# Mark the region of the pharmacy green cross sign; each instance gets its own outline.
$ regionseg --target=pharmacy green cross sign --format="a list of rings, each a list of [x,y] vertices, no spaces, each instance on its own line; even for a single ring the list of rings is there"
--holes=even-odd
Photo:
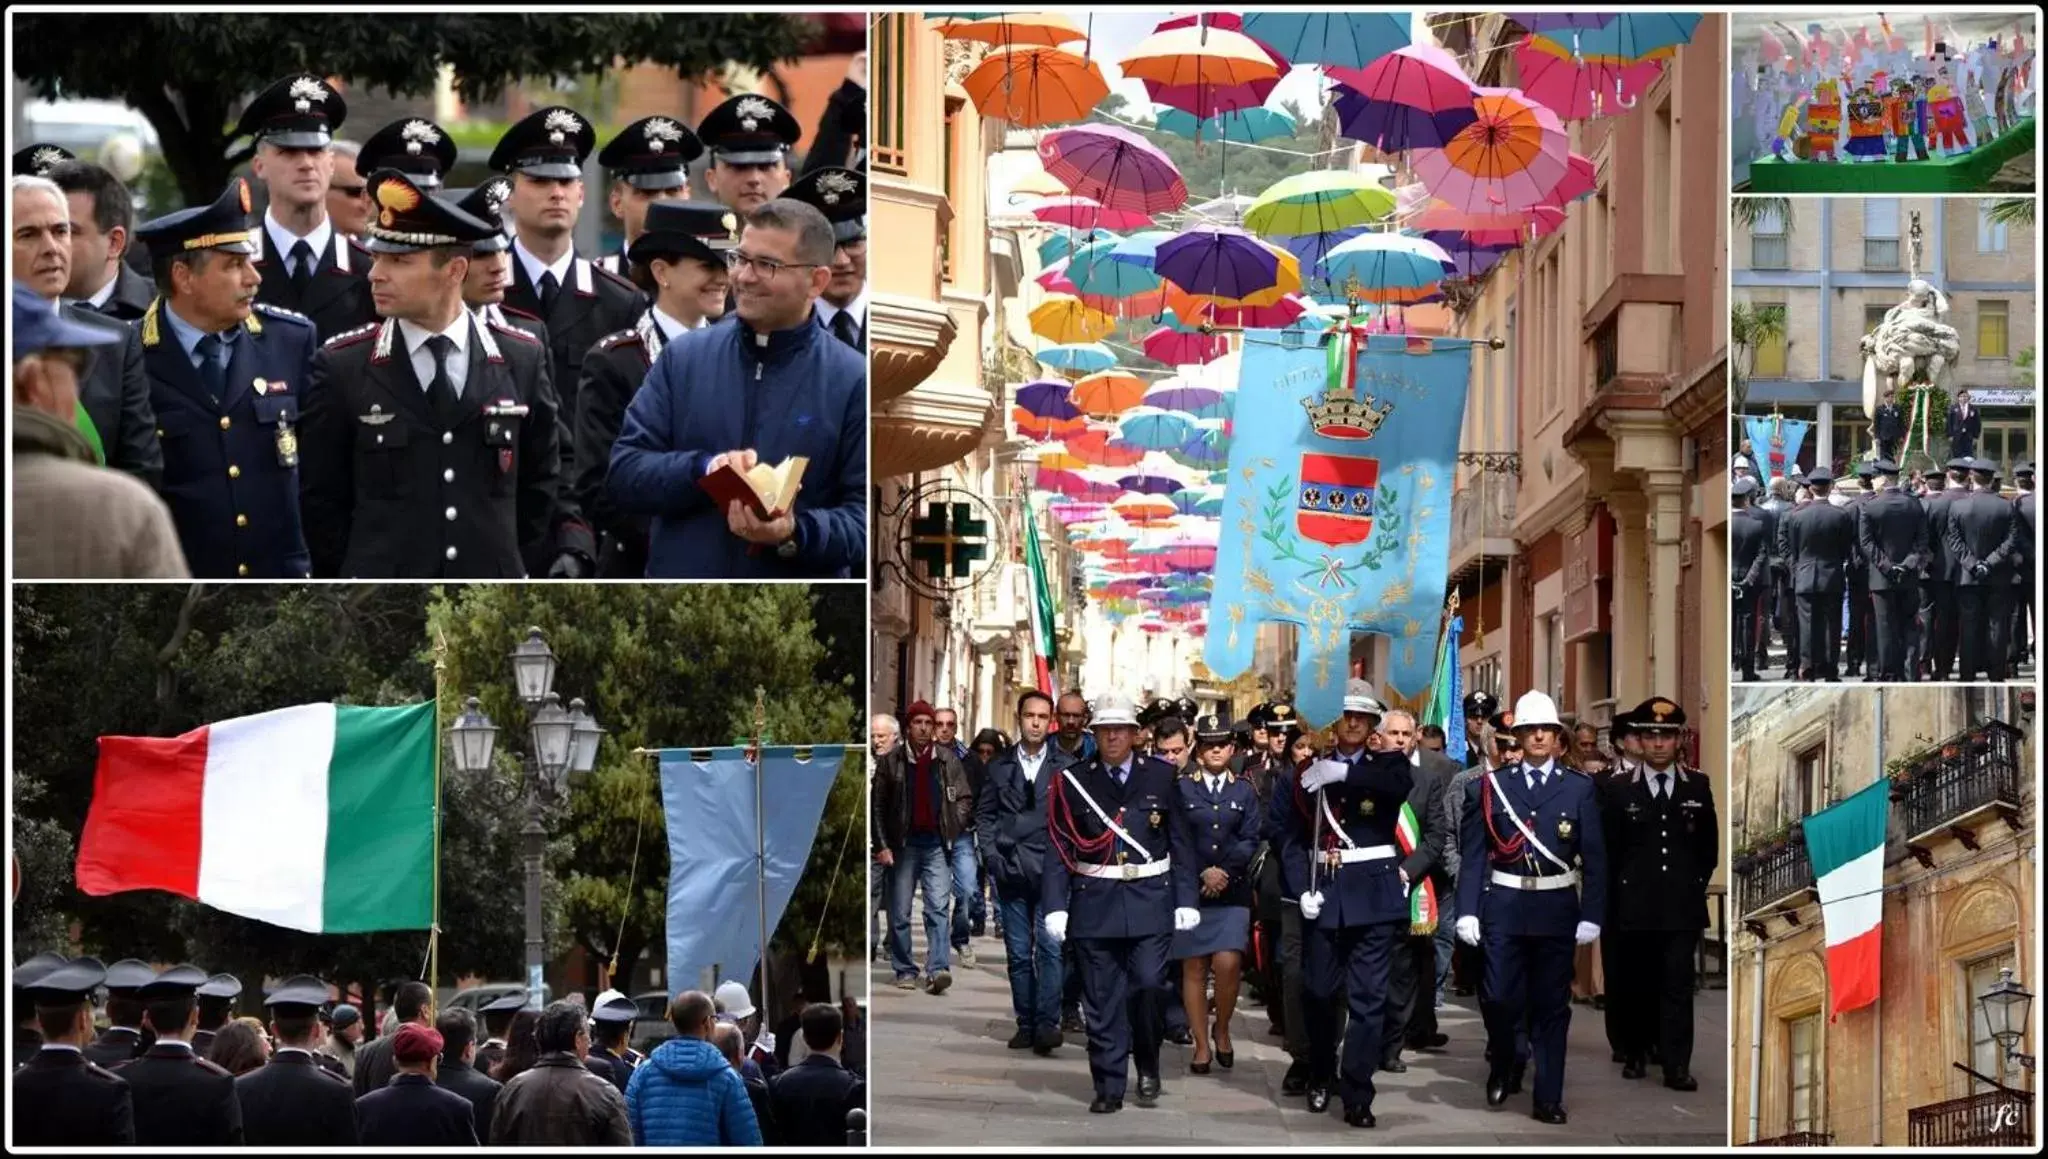
[[[909,555],[912,560],[923,565],[928,580],[967,579],[975,564],[989,558],[990,530],[987,519],[978,517],[969,502],[929,502],[923,516],[910,520]]]

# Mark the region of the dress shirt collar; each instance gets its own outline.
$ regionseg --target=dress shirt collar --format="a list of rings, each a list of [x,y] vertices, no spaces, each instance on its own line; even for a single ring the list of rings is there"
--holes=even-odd
[[[537,296],[543,273],[553,272],[559,288],[566,289],[570,286],[570,274],[576,255],[573,246],[565,251],[563,255],[552,264],[546,263],[528,250],[515,238],[513,248],[518,259],[527,274]]]
[[[89,306],[96,310],[102,309],[111,299],[119,284],[119,270],[109,278],[98,291],[84,299],[80,300],[82,304]]]
[[[702,320],[694,327],[684,323],[663,311],[658,305],[649,307],[654,316],[656,326],[665,342],[671,341],[682,334],[696,328],[701,328],[709,319]]]
[[[1420,768],[1421,762],[1421,751],[1419,747],[1408,754],[1410,763],[1412,767]]]
[[[1555,770],[1555,758],[1548,759],[1539,766],[1530,764],[1525,760],[1523,764],[1523,769],[1525,776],[1533,780],[1547,780]]]
[[[844,307],[834,305],[821,297],[817,299],[815,304],[818,317],[821,323],[830,328],[837,314],[843,312],[850,314],[857,327],[863,322],[868,310],[868,293],[864,286],[862,292]]]
[[[303,237],[292,232],[276,219],[270,210],[266,209],[264,217],[264,226],[277,259],[289,271],[291,267],[291,249],[296,242],[303,240],[311,247],[315,264],[319,262],[327,250],[333,236],[332,219],[324,216],[320,224]]]
[[[166,299],[160,313],[189,360],[196,362],[196,345],[207,334],[180,317]],[[234,333],[231,327],[229,334]]]
[[[456,318],[444,329],[437,332],[404,319],[398,320],[397,325],[409,357],[419,354],[426,341],[438,334],[449,338],[454,344],[456,354],[466,354],[470,328],[471,316],[466,310],[458,312]]]
[[[66,1043],[44,1042],[39,1049],[43,1051],[66,1051],[82,1055],[82,1048],[74,1044]]]

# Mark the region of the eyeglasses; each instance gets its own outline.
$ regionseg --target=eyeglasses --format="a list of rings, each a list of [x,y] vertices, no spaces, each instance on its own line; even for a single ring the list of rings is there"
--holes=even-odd
[[[810,269],[819,268],[817,263],[785,263],[774,259],[756,257],[735,249],[725,252],[725,262],[729,270],[735,273],[750,269],[764,278],[771,278],[788,269]]]
[[[361,184],[349,185],[331,182],[329,188],[330,192],[336,192],[348,197],[361,197],[366,193],[367,184]]]

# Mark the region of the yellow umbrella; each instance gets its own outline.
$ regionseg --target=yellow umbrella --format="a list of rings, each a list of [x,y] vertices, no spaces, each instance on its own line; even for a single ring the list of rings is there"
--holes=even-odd
[[[1092,309],[1071,295],[1051,295],[1029,313],[1032,332],[1058,344],[1095,342],[1114,331],[1117,322],[1108,315]]]
[[[1035,460],[1037,467],[1042,470],[1081,470],[1093,465],[1066,451],[1063,443],[1054,443],[1041,446]]]
[[[1017,46],[1053,46],[1085,39],[1086,33],[1068,18],[1054,13],[1011,13],[962,24],[949,24],[940,31],[945,38],[982,42],[998,47]]]
[[[1289,295],[1300,292],[1302,288],[1299,259],[1289,251],[1261,240],[1260,244],[1274,253],[1277,259],[1276,282],[1273,286],[1240,298],[1212,295],[1187,295],[1192,301],[1226,307],[1261,307],[1274,305]]]
[[[1124,77],[1152,81],[1171,86],[1233,86],[1277,78],[1281,71],[1251,38],[1237,32],[1216,27],[1189,26],[1155,33],[1118,63]]]

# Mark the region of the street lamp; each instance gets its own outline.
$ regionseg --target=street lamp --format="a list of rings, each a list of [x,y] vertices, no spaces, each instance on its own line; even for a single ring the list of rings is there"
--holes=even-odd
[[[548,836],[542,813],[547,804],[567,804],[572,786],[594,767],[603,730],[578,698],[565,710],[552,687],[558,661],[535,626],[509,655],[516,692],[529,710],[528,752],[522,755],[522,776],[516,781],[495,777],[493,762],[497,728],[473,696],[465,699],[464,709],[448,727],[450,760],[458,775],[471,779],[484,794],[506,809],[524,806],[525,822],[520,830],[525,876],[524,906],[528,1007],[540,1007],[544,966],[544,935],[542,919],[542,865]]]
[[[2017,1047],[2024,1035],[2034,995],[2014,980],[2012,968],[2001,968],[1999,981],[1987,989],[1979,998],[1992,1037],[2004,1051],[2007,1060],[2016,1062],[2029,1071],[2035,1068],[2035,1057],[2020,1052]]]

